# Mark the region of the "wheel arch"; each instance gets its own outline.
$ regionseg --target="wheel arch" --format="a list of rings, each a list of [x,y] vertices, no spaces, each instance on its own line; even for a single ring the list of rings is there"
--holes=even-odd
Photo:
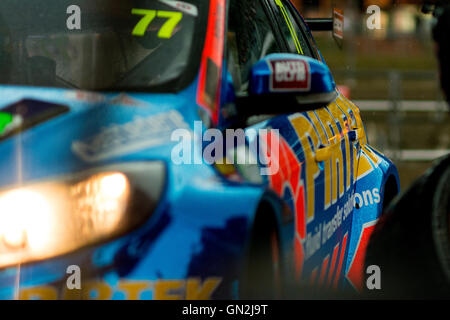
[[[266,190],[263,194],[255,210],[251,224],[249,235],[245,252],[248,252],[253,234],[265,229],[265,224],[275,224],[275,225],[281,258],[285,261],[285,268],[289,268],[290,265],[293,258],[293,247],[295,232],[295,219],[294,214],[289,206],[276,194],[270,190]],[[288,269],[285,270],[287,273]]]

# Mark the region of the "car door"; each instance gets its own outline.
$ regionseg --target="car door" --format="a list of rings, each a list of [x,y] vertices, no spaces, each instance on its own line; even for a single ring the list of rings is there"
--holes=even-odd
[[[341,276],[353,205],[352,193],[354,158],[353,145],[348,137],[354,121],[350,113],[343,111],[337,102],[327,107],[312,111],[269,117],[265,120],[257,122],[252,128],[267,128],[278,130],[279,134],[274,141],[267,138],[267,142],[276,141],[279,146],[279,171],[266,177],[268,185],[283,198],[295,214],[296,235],[294,245],[296,276],[321,285],[336,286]],[[297,18],[287,2],[280,0],[239,1],[233,0],[230,3],[227,48],[228,70],[232,77],[236,91],[244,95],[248,85],[248,76],[251,66],[259,59],[270,53],[277,52],[290,52],[309,56],[318,59],[319,54],[300,26]]]
[[[310,151],[316,154],[314,158],[316,164],[311,161],[310,167],[319,166],[313,170],[318,177],[314,184],[310,178],[307,182],[307,190],[308,198],[314,194],[314,201],[319,204],[314,209],[314,213],[308,212],[307,218],[314,217],[315,223],[307,219],[307,231],[318,223],[322,230],[321,235],[322,241],[316,255],[317,259],[310,264],[311,270],[310,281],[319,285],[336,286],[342,275],[343,261],[346,261],[346,247],[350,234],[353,215],[353,195],[355,190],[357,162],[360,145],[358,139],[358,128],[363,124],[358,124],[355,116],[356,108],[344,97],[339,93],[338,98],[326,107],[305,113],[317,132],[319,148]],[[290,2],[283,0],[268,0],[271,9],[291,53],[296,53],[313,57],[319,60],[323,60],[303,20],[298,14]],[[310,135],[298,123],[307,121],[299,121],[296,115],[291,115],[290,120],[301,141],[301,135]],[[310,247],[306,236],[306,248]],[[308,157],[313,158],[313,154]]]
[[[313,136],[317,137],[316,129],[305,112],[295,115],[285,115],[270,117],[264,121],[258,121],[253,127],[277,129],[280,135],[276,137],[280,149],[278,162],[280,168],[276,173],[266,177],[267,184],[289,204],[296,217],[296,239],[294,244],[297,273],[300,277],[305,258],[306,220],[313,220],[316,207],[314,194],[316,187],[320,189],[323,179],[318,166],[312,157],[315,149],[319,147],[319,140],[315,141],[314,145],[310,145],[305,139],[300,146],[299,137]],[[233,79],[235,89],[238,94],[245,94],[248,87],[248,77],[251,66],[267,54],[277,52],[289,52],[289,49],[277,26],[275,18],[271,13],[270,8],[265,0],[254,1],[246,0],[232,0],[230,4],[227,35],[227,68]],[[311,233],[315,235],[316,243],[320,242],[319,225],[313,225]],[[301,121],[306,121],[309,125],[302,125]],[[310,246],[310,253],[315,246]],[[266,141],[272,141],[269,137]]]

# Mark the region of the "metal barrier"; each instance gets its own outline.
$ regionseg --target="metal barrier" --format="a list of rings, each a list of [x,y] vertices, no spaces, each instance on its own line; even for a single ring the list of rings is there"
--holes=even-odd
[[[431,161],[450,152],[450,109],[442,98],[438,75],[436,71],[363,70],[349,70],[345,69],[333,71],[339,82],[360,83],[357,81],[363,81],[379,79],[387,84],[387,92],[383,92],[383,100],[365,99],[352,100],[360,109],[364,115],[364,123],[379,122],[385,126],[387,136],[383,139],[390,142],[382,146],[382,151],[396,162],[424,162]],[[418,135],[427,133],[421,131],[431,132],[433,128],[425,130],[425,126],[435,126],[436,130],[444,131],[435,133],[442,135],[442,141],[439,146],[423,145],[414,145],[412,149],[405,149],[402,142],[406,139],[414,139],[414,137],[406,137],[401,133],[402,129],[406,124],[410,126],[416,126]],[[428,91],[428,96],[434,96],[436,100],[410,100],[408,96],[404,94],[404,81],[429,81],[434,92]]]

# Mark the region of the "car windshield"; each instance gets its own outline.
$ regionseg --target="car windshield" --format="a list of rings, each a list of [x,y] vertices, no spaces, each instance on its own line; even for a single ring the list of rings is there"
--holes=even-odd
[[[176,81],[188,68],[195,41],[202,39],[199,35],[195,35],[199,17],[203,14],[200,3],[206,2],[198,0],[179,1],[165,0],[131,0],[125,1],[105,0],[0,0],[0,84],[77,88],[91,90],[103,90],[149,88],[160,86],[171,81]]]

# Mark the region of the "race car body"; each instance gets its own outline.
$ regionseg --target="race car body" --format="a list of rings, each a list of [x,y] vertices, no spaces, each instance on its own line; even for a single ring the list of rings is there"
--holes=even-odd
[[[290,2],[281,0],[253,1],[221,0],[199,1],[140,0],[121,2],[108,0],[82,1],[4,1],[0,5],[0,269],[0,299],[211,299],[253,297],[255,283],[252,278],[264,274],[266,294],[280,293],[284,284],[307,284],[324,288],[362,287],[365,244],[383,208],[399,190],[398,175],[394,164],[368,144],[358,108],[339,92],[305,22]],[[25,24],[18,14],[19,10],[30,17]]]

